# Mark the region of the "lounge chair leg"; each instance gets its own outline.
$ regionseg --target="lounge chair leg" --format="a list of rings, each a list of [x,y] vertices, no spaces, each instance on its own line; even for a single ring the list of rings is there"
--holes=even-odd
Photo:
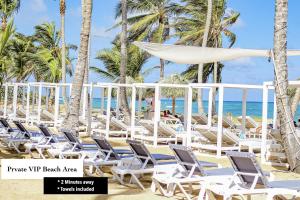
[[[136,176],[135,174],[131,174],[131,176],[135,182],[136,183],[137,183],[139,187],[143,190],[145,190],[144,186],[142,184]]]
[[[151,185],[151,190],[154,194],[156,191],[156,187],[157,189],[156,185],[155,181],[157,181],[153,179]]]
[[[205,185],[203,184],[201,187],[198,198],[198,200],[204,200],[206,189]]]
[[[183,187],[180,183],[177,183],[178,186],[183,194],[185,195],[188,200],[191,200],[190,196],[188,195],[190,194],[187,194]]]

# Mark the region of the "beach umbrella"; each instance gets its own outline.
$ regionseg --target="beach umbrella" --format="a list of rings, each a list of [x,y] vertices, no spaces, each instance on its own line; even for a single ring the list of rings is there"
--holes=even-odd
[[[161,89],[161,93],[166,97],[172,98],[172,112],[173,116],[175,114],[176,98],[181,97],[183,97],[185,94],[185,88],[178,88],[162,87]],[[159,82],[159,83],[172,84],[188,84],[189,82],[180,75],[178,74],[174,74],[167,77],[165,78],[160,81]]]

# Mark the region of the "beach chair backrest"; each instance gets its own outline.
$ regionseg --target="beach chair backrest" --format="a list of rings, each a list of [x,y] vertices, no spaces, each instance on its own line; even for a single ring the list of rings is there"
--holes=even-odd
[[[207,125],[208,123],[208,119],[206,115],[207,114],[202,113],[202,114],[193,115],[192,118],[195,122],[196,121],[197,124],[203,125]]]
[[[40,130],[43,135],[48,138],[51,138],[50,143],[55,143],[55,141],[53,135],[46,125],[42,124],[40,124],[36,126],[40,129]]]
[[[71,143],[75,146],[73,147],[79,148],[77,149],[82,150],[83,148],[80,141],[71,133],[71,131],[64,129],[61,130],[63,134],[64,134],[66,139]]]
[[[111,119],[111,123],[115,126],[123,130],[127,130],[128,126],[123,122],[122,121],[117,119],[116,117],[112,117]]]
[[[96,144],[101,152],[105,155],[106,159],[111,160],[120,160],[121,158],[115,151],[109,142],[103,137],[94,137],[93,139],[96,143]]]
[[[2,126],[2,127],[7,128],[8,132],[12,131],[12,128],[11,127],[5,118],[0,118],[0,122]]]
[[[23,125],[20,121],[13,121],[13,122],[16,126],[19,131],[23,134],[25,138],[30,138],[30,133]]]
[[[158,132],[163,135],[171,137],[169,136],[176,136],[177,132],[177,131],[165,123],[160,121],[158,125]]]
[[[252,187],[252,188],[258,185],[265,186],[267,186],[267,180],[260,166],[257,162],[255,156],[255,154],[246,152],[239,152],[232,151],[228,152],[225,153],[228,157],[236,174],[239,178],[244,187]]]
[[[21,122],[17,121],[13,121],[16,126],[18,129],[20,131],[24,133],[29,133],[27,129],[25,128]]]
[[[157,162],[153,157],[144,144],[138,141],[132,140],[127,140],[126,142],[128,143],[131,149],[134,153],[135,157],[142,163],[144,168],[151,166],[153,166],[157,164]]]
[[[223,122],[222,123],[224,128],[235,128],[236,126],[236,125],[231,119],[226,116],[223,116]]]
[[[204,171],[203,168],[190,148],[187,147],[182,145],[178,145],[170,144],[169,146],[172,151],[174,152],[176,160],[177,160],[178,164],[180,164],[187,173],[190,176],[196,174],[204,175]]]
[[[238,143],[240,139],[235,133],[228,129],[225,129],[224,127],[223,132],[223,139],[226,143],[231,144],[238,144]]]

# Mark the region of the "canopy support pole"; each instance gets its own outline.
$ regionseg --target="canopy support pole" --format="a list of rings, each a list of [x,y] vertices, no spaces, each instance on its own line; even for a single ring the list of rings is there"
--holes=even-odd
[[[8,91],[8,85],[6,82],[5,87],[4,102],[4,117],[8,116],[7,115],[7,105]]]
[[[104,108],[104,104],[105,92],[105,88],[101,88],[101,114],[103,114]]]
[[[222,121],[223,123],[223,104],[224,92],[224,88],[225,87],[221,86],[219,88],[219,94],[218,111],[218,120],[217,143],[217,157],[221,157],[222,149],[222,140],[223,126]]]
[[[60,88],[57,84],[55,87],[55,101],[54,116],[54,126],[56,127],[58,125],[59,111],[59,100],[60,92]]]
[[[132,100],[131,115],[131,139],[134,139],[135,131],[135,114],[136,110],[135,107],[136,91],[136,87],[134,86],[132,86]]]
[[[212,86],[209,90],[209,94],[208,105],[208,121],[207,126],[210,128],[212,125],[212,106],[213,92],[214,88]]]
[[[117,100],[116,105],[116,115],[117,119],[119,119],[120,111],[120,86],[118,86],[117,89],[116,102]]]
[[[247,97],[248,91],[247,89],[243,89],[242,105],[242,133],[245,134],[246,132],[245,128],[246,126],[246,119],[247,103]]]
[[[41,119],[41,105],[42,101],[41,103],[42,97],[42,86],[40,83],[39,85],[38,100],[38,123],[40,123]]]
[[[108,86],[107,99],[107,107],[106,112],[107,110],[106,117],[107,115],[106,122],[106,136],[105,136],[107,140],[109,137],[109,133],[110,129],[109,131],[110,123],[110,119],[111,111],[110,113],[111,103],[111,98],[112,86],[110,85]]]
[[[189,148],[191,145],[191,137],[192,121],[191,123],[192,119],[192,96],[193,92],[192,87],[188,87],[187,96],[187,110],[186,123],[187,121],[186,126],[187,133],[186,140],[186,144]]]
[[[83,98],[82,113],[82,118],[85,119],[86,119],[86,115],[87,103],[87,90],[88,88],[86,87],[89,87],[84,85],[83,88]]]
[[[30,115],[29,117],[30,113],[30,84],[28,84],[27,87],[27,92],[26,107],[26,121],[27,125],[29,123],[29,119]]]
[[[15,119],[17,115],[16,113],[17,111],[17,101],[18,87],[17,83],[15,83],[13,89],[13,118]]]
[[[263,110],[262,117],[262,135],[261,152],[261,159],[262,163],[266,163],[266,148],[267,132],[268,114],[268,88],[266,84],[264,82],[263,87],[263,105],[262,112]]]
[[[154,119],[154,147],[157,147],[158,133],[158,124],[160,120],[160,89],[159,85],[155,85],[155,106],[154,110],[155,108]]]

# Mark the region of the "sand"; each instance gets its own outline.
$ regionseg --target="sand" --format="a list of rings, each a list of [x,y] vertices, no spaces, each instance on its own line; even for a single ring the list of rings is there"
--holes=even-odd
[[[157,193],[152,193],[150,190],[151,178],[150,176],[146,176],[143,181],[143,184],[145,184],[147,189],[144,191],[140,190],[136,185],[121,185],[109,179],[109,195],[43,195],[43,180],[0,180],[0,200],[20,199],[27,200],[27,199],[34,200],[38,200],[43,199],[48,200],[57,199],[70,200],[68,199],[94,200],[98,199],[105,200],[122,200],[126,199],[135,200],[140,200],[173,199],[182,199],[183,195],[179,193],[175,197],[169,198],[164,197]],[[271,172],[274,176],[276,180],[300,179],[300,175],[290,172],[285,171],[281,168],[276,168],[269,166],[262,166],[264,170]],[[0,159],[23,158],[29,158],[29,155],[18,155],[12,151],[8,151],[0,148]],[[226,158],[222,158],[218,159],[214,157],[209,157],[201,155],[202,156],[198,156],[201,160],[219,163],[224,167],[230,166],[229,162]],[[159,153],[172,154],[168,147],[159,147],[157,148],[149,147],[150,152],[155,153]],[[111,140],[114,147],[120,146],[127,147],[125,143],[118,140]],[[90,142],[91,140],[87,138],[83,138],[86,142]],[[108,168],[106,176],[111,177]],[[261,196],[257,196],[251,199],[261,199]]]

